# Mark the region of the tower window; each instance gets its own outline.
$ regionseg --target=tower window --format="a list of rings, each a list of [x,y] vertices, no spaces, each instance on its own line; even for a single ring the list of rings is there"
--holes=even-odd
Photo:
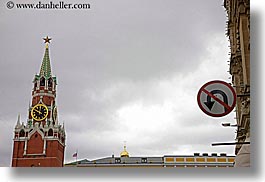
[[[49,129],[48,134],[48,136],[53,136],[53,130],[51,129]]]
[[[40,82],[40,86],[45,86],[45,78],[43,77],[41,77]]]
[[[19,134],[19,137],[25,137],[25,131],[22,129]]]
[[[52,85],[52,78],[49,78],[48,83],[48,87],[50,87],[51,89]]]

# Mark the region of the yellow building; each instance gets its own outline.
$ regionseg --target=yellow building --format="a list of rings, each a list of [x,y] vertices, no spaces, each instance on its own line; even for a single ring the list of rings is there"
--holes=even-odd
[[[201,155],[198,153],[194,153],[194,155],[175,155],[169,156],[167,155],[163,156],[163,166],[166,167],[233,167],[234,159],[235,156],[228,156],[224,153],[222,153],[219,155],[216,154],[218,153],[213,153],[210,155],[207,154],[209,153],[204,153]]]

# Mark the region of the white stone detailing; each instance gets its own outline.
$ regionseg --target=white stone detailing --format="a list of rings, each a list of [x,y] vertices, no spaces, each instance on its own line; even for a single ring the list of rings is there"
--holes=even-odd
[[[41,96],[47,96],[55,98],[55,95],[50,93],[42,93],[44,92],[40,93],[36,93],[35,94],[36,90],[33,95],[32,96],[32,97]]]
[[[46,154],[46,139],[44,137],[44,145],[43,150],[43,154]]]
[[[25,140],[24,150],[23,155],[26,155],[27,147],[27,141],[29,140]]]

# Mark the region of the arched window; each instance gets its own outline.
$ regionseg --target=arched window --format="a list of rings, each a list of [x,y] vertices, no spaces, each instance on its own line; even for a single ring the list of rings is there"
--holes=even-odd
[[[37,81],[35,81],[34,88],[37,88]]]
[[[19,137],[25,137],[25,131],[22,129],[19,134]]]
[[[45,86],[45,78],[43,77],[41,77],[40,82],[40,86]]]
[[[53,82],[52,78],[49,78],[48,83],[48,87],[51,88],[52,88],[52,82]]]
[[[48,134],[48,136],[53,136],[53,130],[51,129],[49,129]]]

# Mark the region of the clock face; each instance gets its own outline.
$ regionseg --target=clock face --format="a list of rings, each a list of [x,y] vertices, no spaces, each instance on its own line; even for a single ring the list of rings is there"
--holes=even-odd
[[[37,121],[39,121],[43,120],[47,117],[48,113],[48,109],[47,106],[46,106],[43,104],[38,104],[34,106],[31,111],[32,118]]]
[[[57,107],[55,106],[53,110],[53,121],[56,121],[57,119]]]

